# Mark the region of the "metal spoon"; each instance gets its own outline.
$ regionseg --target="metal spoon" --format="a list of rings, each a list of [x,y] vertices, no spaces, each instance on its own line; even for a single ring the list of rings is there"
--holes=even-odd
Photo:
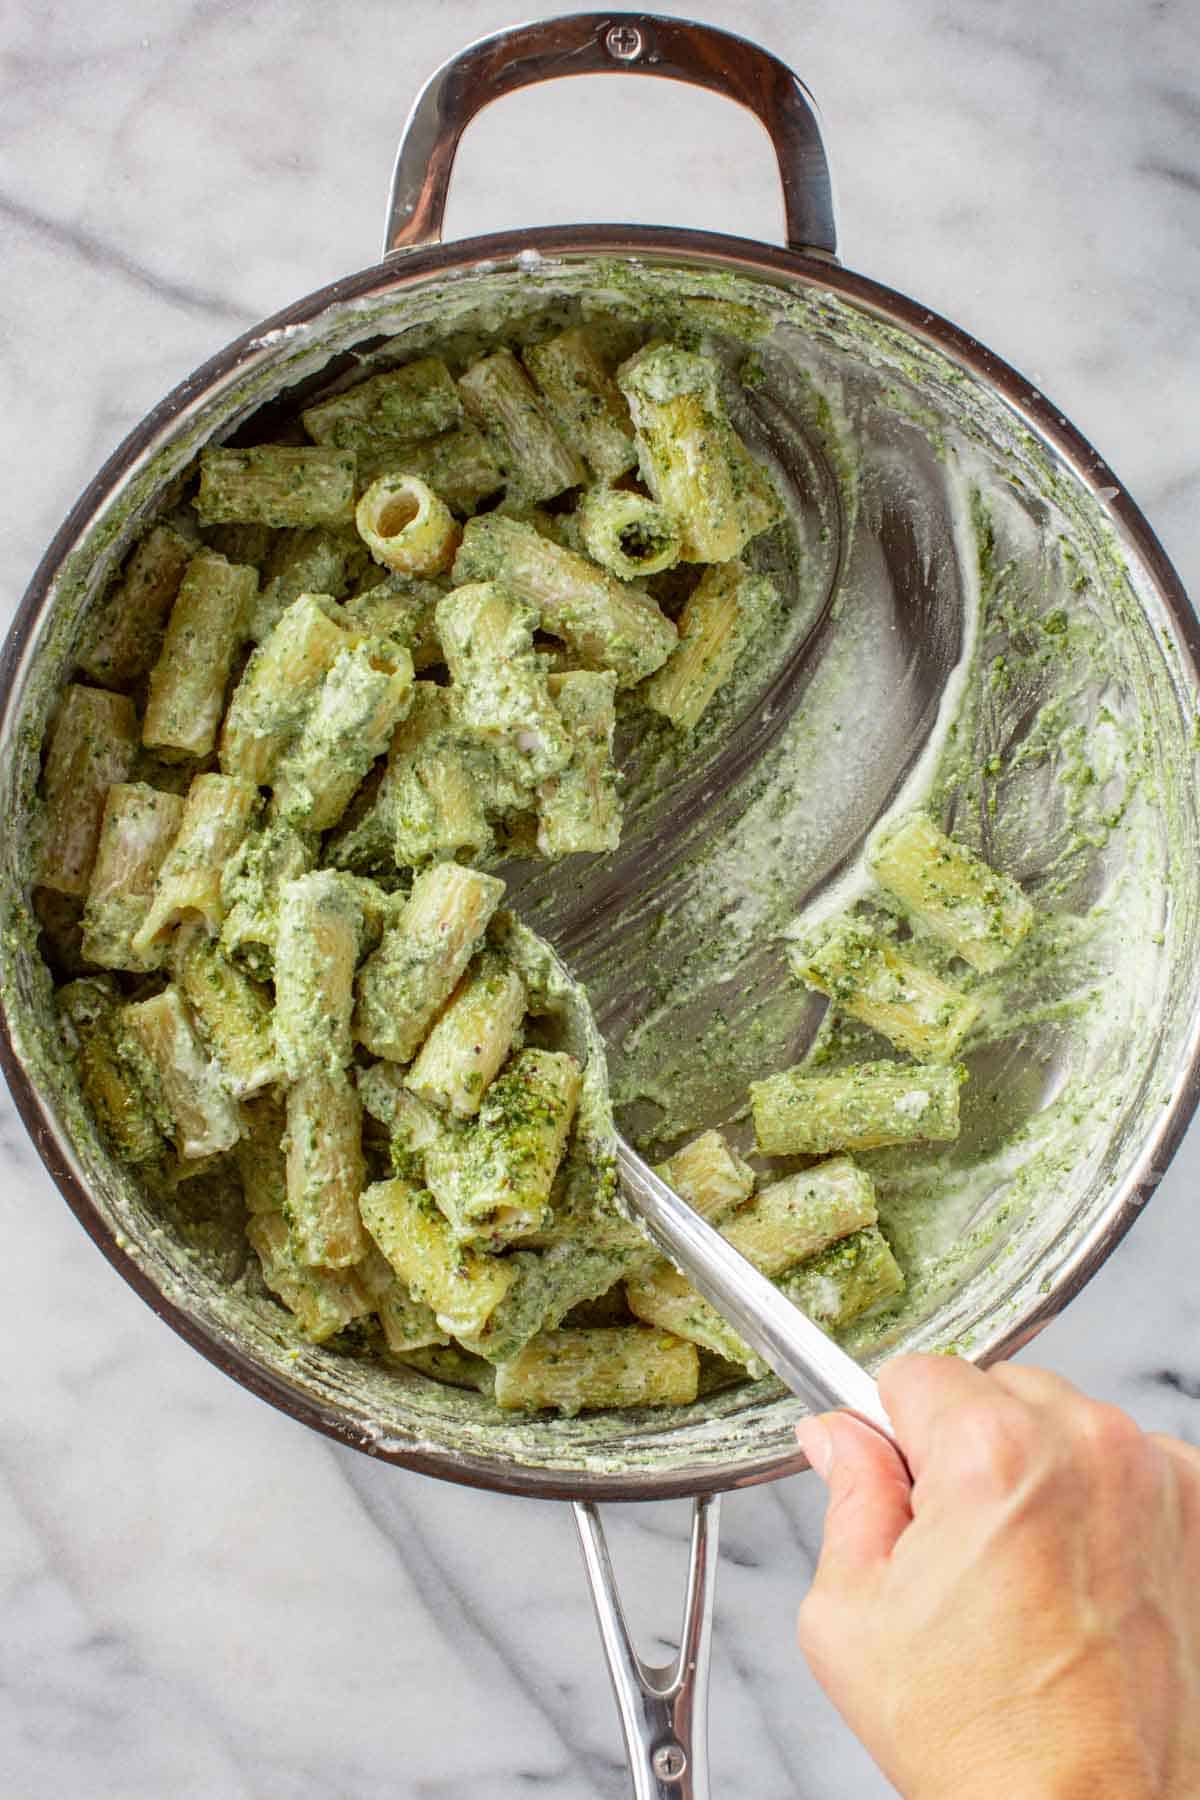
[[[618,1165],[624,1195],[656,1243],[796,1395],[818,1410],[842,1408],[881,1434],[902,1455],[875,1380],[781,1292],[655,1173],[623,1137],[618,1136]]]

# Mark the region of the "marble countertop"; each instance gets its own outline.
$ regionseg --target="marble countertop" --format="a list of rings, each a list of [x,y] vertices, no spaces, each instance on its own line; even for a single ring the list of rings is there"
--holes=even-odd
[[[567,1509],[451,1489],[334,1448],[236,1388],[166,1330],[108,1268],[68,1214],[7,1102],[0,1109],[0,1335],[6,1374],[0,1447],[0,1789],[13,1800],[70,1792],[95,1800],[510,1800],[540,1792],[571,1800],[625,1793],[618,1731]],[[509,22],[507,0],[332,7],[314,0],[122,0],[121,5],[52,9],[9,0],[0,37],[0,206],[5,294],[0,332],[0,429],[6,490],[0,566],[6,620],[47,540],[89,475],[152,403],[223,342],[291,299],[375,257],[397,131],[421,79],[464,41]],[[837,181],[845,260],[953,317],[1038,381],[1114,463],[1195,591],[1200,591],[1200,67],[1187,0],[1095,0],[1087,7],[979,0],[714,0],[693,10],[760,40],[797,67],[820,99]],[[626,83],[573,83],[497,106],[467,139],[452,195],[452,234],[543,220],[631,216],[777,238],[780,218],[770,154],[754,123],[711,96]],[[811,1476],[728,1499],[714,1662],[712,1761],[720,1800],[870,1798],[890,1791],[819,1695],[793,1647],[793,1613],[812,1568],[822,1502]],[[1200,1138],[1193,1130],[1141,1226],[1036,1348],[1036,1357],[1158,1427],[1200,1440],[1200,1301],[1194,1277]],[[678,1619],[687,1507],[673,1504],[610,1513],[616,1558],[651,1653]]]

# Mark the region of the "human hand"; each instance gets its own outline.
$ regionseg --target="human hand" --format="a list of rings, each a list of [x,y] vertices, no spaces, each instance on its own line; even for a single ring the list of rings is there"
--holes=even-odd
[[[816,1675],[852,1729],[907,1800],[1195,1800],[1200,1793],[1200,1451],[1165,1436],[1144,1433],[1119,1409],[1090,1400],[1060,1377],[1031,1367],[1003,1364],[986,1373],[952,1357],[907,1356],[884,1367],[879,1386],[912,1475],[883,1438],[846,1414],[825,1414],[798,1427],[800,1445],[830,1488],[822,1557],[799,1617],[799,1641]]]

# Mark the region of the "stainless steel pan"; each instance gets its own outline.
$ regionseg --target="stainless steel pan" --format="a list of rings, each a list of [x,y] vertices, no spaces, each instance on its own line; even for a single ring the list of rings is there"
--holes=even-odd
[[[772,321],[763,356],[771,378],[751,401],[745,427],[793,485],[807,597],[764,687],[712,756],[641,807],[636,773],[627,840],[580,884],[540,871],[515,872],[516,903],[587,980],[619,1074],[649,1031],[669,1075],[673,1045],[752,1004],[766,1018],[782,965],[770,944],[719,975],[720,1004],[662,1003],[650,1019],[650,978],[686,955],[661,924],[701,904],[696,847],[736,843],[755,775],[799,714],[832,721],[851,690],[829,688],[850,610],[868,623],[853,667],[877,697],[824,774],[819,749],[784,902],[793,911],[851,863],[865,831],[920,760],[962,643],[974,567],[951,469],[971,458],[1012,570],[1051,585],[1063,572],[1046,545],[1064,540],[1109,650],[1104,697],[1073,689],[1084,740],[1096,707],[1141,709],[1141,769],[1101,773],[1120,800],[1069,855],[1069,898],[1082,909],[1132,867],[1160,910],[1135,972],[1111,970],[1113,1002],[1081,1045],[1068,1046],[1052,1020],[1032,1019],[988,1064],[999,1080],[1036,1066],[1046,1077],[1035,1095],[1017,1080],[1035,1126],[1061,1077],[1123,1069],[1056,1169],[1022,1163],[960,1222],[965,1246],[871,1353],[949,1343],[986,1362],[1025,1344],[1082,1287],[1136,1219],[1185,1129],[1196,1100],[1200,830],[1196,807],[1197,625],[1169,561],[1116,476],[1041,394],[988,351],[926,308],[838,264],[827,164],[812,99],[793,73],[762,49],[708,26],[638,14],[584,14],[522,26],[470,47],[433,77],[413,109],[397,159],[383,260],[303,299],[220,352],[146,418],[93,481],[53,541],[22,602],[0,665],[0,797],[7,826],[0,849],[0,1058],[20,1113],[63,1195],[105,1255],[161,1317],[233,1378],[305,1423],[384,1460],[482,1488],[573,1500],[640,1797],[706,1793],[704,1707],[718,1492],[801,1469],[791,1430],[799,1408],[771,1382],[722,1391],[677,1414],[518,1424],[497,1419],[481,1399],[309,1348],[297,1353],[275,1309],[229,1285],[229,1270],[170,1232],[84,1122],[51,1024],[29,905],[30,827],[45,723],[89,601],[207,440],[226,437],[261,408],[317,390],[395,333],[417,346],[452,325],[486,332],[501,303],[529,314],[596,292],[744,305]],[[699,232],[605,225],[518,231],[442,246],[441,222],[455,149],[466,124],[491,98],[556,76],[596,72],[655,74],[707,87],[752,109],[772,136],[783,186],[787,248]],[[679,1658],[671,1670],[646,1670],[627,1642],[595,1503],[673,1495],[697,1497],[691,1575]],[[987,830],[1028,851],[1020,873],[1036,887],[1066,826],[1048,799],[1043,819],[1006,788],[994,795]],[[1017,743],[1037,716],[999,687],[971,730]],[[702,1056],[688,1065],[686,1105],[713,1123],[737,1109]],[[842,432],[810,404],[815,384],[842,397]],[[762,1052],[775,1060],[812,1028],[793,1020]],[[744,1093],[744,1043],[735,1028],[730,1053]],[[626,1122],[645,1133],[653,1119],[634,1104]]]

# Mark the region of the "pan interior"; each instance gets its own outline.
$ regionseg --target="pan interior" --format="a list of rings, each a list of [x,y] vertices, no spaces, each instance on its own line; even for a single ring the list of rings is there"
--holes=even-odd
[[[1040,910],[1034,941],[1009,972],[984,984],[985,1018],[970,1053],[962,1140],[933,1152],[872,1152],[882,1219],[910,1276],[906,1299],[849,1344],[870,1362],[896,1347],[954,1347],[981,1356],[1005,1337],[1103,1233],[1122,1189],[1139,1180],[1187,1054],[1196,1006],[1197,844],[1193,676],[1174,624],[1147,573],[1118,541],[1082,480],[971,366],[828,288],[669,262],[525,258],[465,274],[388,282],[283,329],[216,382],[147,451],[94,515],[56,573],[52,604],[19,669],[7,719],[4,980],[15,1043],[102,1224],[150,1282],[244,1378],[383,1455],[424,1457],[444,1473],[520,1486],[580,1478],[615,1492],[749,1479],[787,1460],[796,1405],[769,1382],[714,1391],[690,1409],[514,1423],[478,1397],[363,1358],[299,1344],[247,1265],[236,1206],[201,1189],[165,1212],[101,1151],[58,1052],[27,905],[28,830],[41,736],[89,601],[150,515],[175,501],[198,446],[214,438],[269,439],[300,402],[378,363],[446,342],[458,349],[543,335],[583,311],[623,311],[711,346],[728,364],[738,420],[789,496],[790,523],[752,548],[782,596],[777,618],[686,742],[630,704],[622,724],[627,818],[620,848],[607,856],[506,868],[512,904],[585,981],[606,1042],[618,1116],[643,1149],[656,1157],[704,1126],[719,1125],[747,1149],[746,1082],[796,1062],[829,1022],[787,975],[787,939],[823,911],[871,898],[861,865],[867,836],[884,815],[926,800],[946,810],[956,833],[1021,880]],[[827,1045],[832,1058],[888,1053],[881,1043],[845,1034]]]

